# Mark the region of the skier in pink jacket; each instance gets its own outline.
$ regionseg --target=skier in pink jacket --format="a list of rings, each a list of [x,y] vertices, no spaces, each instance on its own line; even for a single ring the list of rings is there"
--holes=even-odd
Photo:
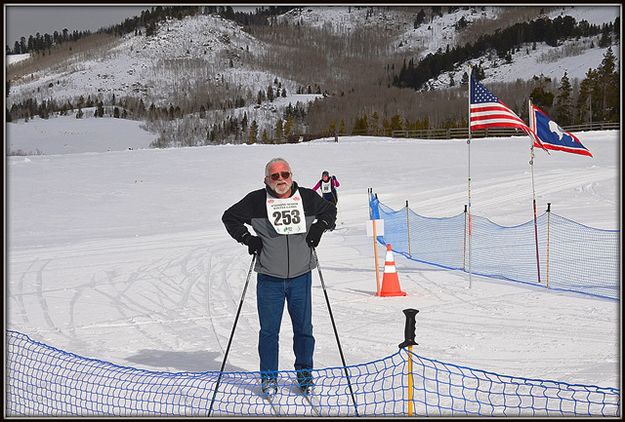
[[[330,176],[328,171],[322,171],[322,177],[312,189],[316,191],[321,188],[321,193],[323,198],[331,202],[336,206],[338,202],[338,197],[336,188],[341,186],[338,180],[334,175]]]

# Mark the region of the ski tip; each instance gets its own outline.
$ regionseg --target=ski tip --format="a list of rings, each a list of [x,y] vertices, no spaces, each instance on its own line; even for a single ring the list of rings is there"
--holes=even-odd
[[[270,402],[274,399],[277,392],[273,393],[266,393],[264,392],[260,394],[262,398]]]
[[[314,389],[311,387],[308,387],[304,388],[300,388],[300,390],[301,394],[305,396],[309,396],[313,394],[314,393]]]

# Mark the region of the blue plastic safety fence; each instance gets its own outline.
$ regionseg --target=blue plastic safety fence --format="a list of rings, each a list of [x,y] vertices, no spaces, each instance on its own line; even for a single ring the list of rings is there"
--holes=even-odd
[[[393,251],[409,259],[449,269],[468,271],[478,275],[531,284],[556,290],[576,292],[603,298],[619,299],[619,242],[620,230],[602,230],[583,225],[555,214],[546,212],[537,217],[538,247],[538,265],[536,254],[536,238],[533,219],[521,225],[508,227],[499,225],[483,217],[472,215],[470,269],[468,251],[468,219],[465,213],[443,218],[430,218],[419,215],[407,207],[399,210],[394,210],[380,202],[375,194],[370,199],[370,215],[377,215],[384,220],[384,236],[377,239],[382,243],[391,243]]]
[[[38,342],[19,332],[6,331],[6,416],[185,416],[206,417],[219,371],[195,372],[159,372],[115,365],[104,361],[86,358]],[[506,376],[428,359],[402,348],[397,353],[375,361],[347,367],[360,416],[405,416],[408,408],[408,359],[412,360],[412,407],[416,416],[620,416],[620,393],[619,389]],[[223,372],[212,416],[355,416],[355,410],[343,367],[313,370],[315,390],[308,400],[298,392],[295,371],[280,371],[278,377],[279,391],[271,403],[260,396],[259,372]]]

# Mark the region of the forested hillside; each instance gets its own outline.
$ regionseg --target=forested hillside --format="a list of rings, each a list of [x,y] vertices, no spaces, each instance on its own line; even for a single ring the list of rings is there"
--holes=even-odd
[[[29,54],[30,58],[7,66],[7,121],[26,121],[36,116],[46,119],[59,115],[73,115],[77,118],[111,117],[146,121],[146,127],[159,135],[155,147],[199,145],[216,143],[295,142],[316,137],[353,134],[390,135],[393,130],[467,127],[467,85],[469,69],[522,117],[527,116],[527,97],[565,125],[619,120],[620,110],[618,83],[620,76],[620,19],[618,6],[599,6],[590,8],[515,6],[420,6],[382,7],[360,6],[259,7],[253,12],[240,12],[228,6],[158,6],[101,31],[69,34],[61,29],[53,34],[40,34],[14,46],[14,53]]]

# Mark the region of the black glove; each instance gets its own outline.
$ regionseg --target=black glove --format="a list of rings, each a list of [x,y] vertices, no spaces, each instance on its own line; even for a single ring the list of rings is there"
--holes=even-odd
[[[242,243],[248,246],[248,251],[250,255],[257,254],[259,254],[263,246],[261,238],[252,235],[248,233],[244,238],[243,237]]]
[[[317,247],[320,241],[323,232],[327,229],[328,225],[324,220],[320,220],[312,224],[308,232],[306,239],[307,244],[312,247]]]

